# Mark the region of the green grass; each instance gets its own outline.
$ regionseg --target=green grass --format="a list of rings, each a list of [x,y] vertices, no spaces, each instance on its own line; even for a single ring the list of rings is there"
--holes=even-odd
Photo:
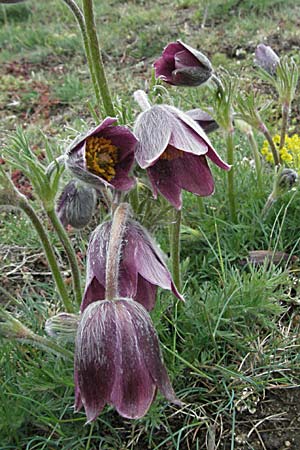
[[[169,404],[159,395],[145,418],[132,421],[122,419],[111,407],[107,407],[94,424],[85,426],[85,413],[74,414],[73,361],[28,345],[2,339],[0,347],[0,449],[40,450],[57,449],[71,450],[213,449],[213,441],[220,442],[220,448],[239,449],[233,435],[243,421],[237,407],[255,408],[255,396],[261,401],[270,386],[292,387],[300,384],[299,333],[299,323],[295,319],[299,313],[299,266],[265,264],[259,267],[242,264],[251,250],[283,251],[299,256],[300,189],[282,195],[263,221],[261,211],[272,188],[273,170],[265,164],[262,193],[258,190],[255,172],[250,162],[251,152],[246,139],[237,131],[235,137],[235,184],[238,208],[238,221],[234,225],[229,219],[226,173],[213,166],[216,189],[214,195],[201,202],[191,194],[185,193],[181,243],[184,304],[178,303],[170,293],[160,291],[152,317],[159,334],[165,360],[175,391],[184,404],[180,410]],[[253,68],[253,52],[258,43],[265,41],[273,45],[278,53],[293,55],[299,63],[296,44],[300,9],[294,1],[214,1],[209,4],[206,28],[200,29],[205,3],[196,0],[158,1],[153,2],[112,0],[108,2],[95,2],[98,31],[117,112],[121,123],[132,125],[139,110],[131,97],[134,89],[147,87],[153,103],[171,103],[185,110],[212,104],[211,92],[203,87],[193,90],[167,87],[151,82],[152,64],[166,44],[179,38],[199,48],[211,58],[217,71],[223,66],[240,81],[240,89],[264,88]],[[72,138],[95,123],[89,112],[96,103],[91,87],[80,36],[72,16],[62,1],[36,2],[29,0],[19,5],[0,6],[0,72],[2,88],[0,95],[0,143],[5,145],[18,126],[25,128],[32,147],[45,151],[46,142],[41,129],[57,155],[62,153]],[[0,240],[0,260],[2,284],[19,302],[18,308],[6,305],[24,324],[43,336],[45,319],[63,310],[46,267],[41,260],[41,246],[34,230],[22,212],[1,211]],[[164,200],[153,201],[147,188],[140,186],[139,203],[134,210],[135,218],[154,233],[163,250],[168,253],[168,226],[170,222],[170,209]],[[85,256],[89,233],[107,213],[102,209],[87,230],[70,234],[74,247]],[[226,160],[226,151],[222,132],[210,135],[215,148]],[[267,110],[266,119],[275,133],[278,129],[276,106]],[[61,244],[48,223],[49,233],[57,255],[62,253]],[[68,275],[68,265],[64,255],[58,258],[63,275]],[[273,90],[264,90],[263,98],[274,98]],[[238,59],[236,51],[242,47],[244,59]],[[33,201],[35,211],[42,211],[38,201]],[[245,401],[245,388],[254,393]],[[1,291],[1,306],[8,303]],[[264,139],[257,135],[259,146]]]

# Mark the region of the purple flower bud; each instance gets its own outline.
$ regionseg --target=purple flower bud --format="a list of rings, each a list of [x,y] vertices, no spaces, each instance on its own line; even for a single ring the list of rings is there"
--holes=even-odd
[[[199,124],[206,134],[208,134],[218,129],[219,127],[218,123],[216,122],[210,114],[198,108],[187,111],[186,114]]]
[[[0,4],[14,4],[23,2],[26,0],[0,0]]]
[[[259,44],[256,49],[255,52],[255,64],[256,64],[273,76],[276,72],[276,68],[280,61],[280,59],[277,54],[273,51],[271,47],[263,44]]]
[[[198,86],[204,83],[211,77],[213,70],[210,62],[208,58],[200,52],[178,40],[167,45],[164,50],[161,57],[154,63],[156,77],[172,85],[181,86]]]
[[[183,189],[200,196],[210,196],[214,190],[214,183],[212,175],[207,163],[206,156],[222,169],[229,170],[230,166],[222,160],[214,149],[209,139],[201,127],[187,114],[173,107],[166,105],[155,105],[140,114],[135,122],[134,131],[138,141],[135,154],[139,166],[146,169],[152,186],[155,199],[159,191],[175,208],[180,209],[182,205],[181,190]]]
[[[78,229],[85,227],[90,221],[94,212],[96,204],[96,192],[91,186],[84,184],[77,180],[71,180],[65,187],[58,200],[57,211],[58,216],[64,226],[70,225]]]
[[[124,126],[115,126],[116,119],[108,117],[99,125],[95,128],[91,130],[83,137],[81,136],[72,143],[67,150],[66,164],[68,169],[79,179],[94,186],[96,188],[100,188],[104,185],[123,191],[131,189],[136,182],[128,175],[134,161],[134,150],[137,140],[130,130]]]
[[[172,291],[177,298],[183,300],[183,298],[176,289],[170,273],[164,261],[164,256],[150,236],[144,228],[139,223],[132,220],[128,220],[124,236],[124,240],[121,254],[119,280],[119,292],[122,297],[131,298],[142,304],[149,311],[154,307],[156,295],[157,286]],[[106,259],[111,227],[111,220],[98,226],[91,235],[87,253],[87,268],[86,285],[81,308],[81,312],[91,303],[96,301],[105,299],[105,287]]]
[[[88,422],[94,421],[107,403],[114,406],[120,415],[126,418],[135,419],[143,417],[147,412],[153,401],[158,388],[168,401],[180,405],[180,401],[176,397],[170,382],[160,351],[158,338],[155,329],[147,312],[142,305],[129,299],[120,299],[113,301],[106,300],[93,303],[86,308],[82,315],[77,334],[75,352],[75,369],[74,373],[75,387],[75,408],[78,412],[83,404]]]

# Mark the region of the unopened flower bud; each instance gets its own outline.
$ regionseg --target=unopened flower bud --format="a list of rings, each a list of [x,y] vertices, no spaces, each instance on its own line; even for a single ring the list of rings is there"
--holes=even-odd
[[[280,59],[277,54],[273,51],[271,47],[263,44],[259,44],[256,49],[255,52],[255,63],[260,67],[273,76],[276,72],[276,68],[280,61]]]
[[[48,319],[45,324],[45,330],[47,334],[51,337],[59,340],[63,340],[65,342],[74,342],[79,322],[79,315],[73,314],[63,312],[56,315]]]
[[[80,229],[86,226],[90,221],[94,212],[96,204],[96,192],[91,186],[84,184],[76,180],[71,180],[65,187],[58,201],[57,208],[57,213],[59,218],[64,226],[70,225],[75,228]]]
[[[172,85],[179,86],[198,86],[206,82],[212,75],[213,71],[212,66],[208,58],[199,51],[178,40],[167,45],[163,52],[161,57],[154,63],[156,77]]]
[[[288,168],[284,168],[279,176],[278,181],[278,186],[282,194],[283,193],[289,191],[294,186],[298,179],[298,174],[292,169]]]
[[[0,0],[0,4],[14,4],[23,2],[26,0]]]

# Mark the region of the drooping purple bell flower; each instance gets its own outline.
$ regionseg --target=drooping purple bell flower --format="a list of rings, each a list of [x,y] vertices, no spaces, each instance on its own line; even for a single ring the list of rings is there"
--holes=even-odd
[[[70,225],[75,228],[78,229],[84,228],[90,221],[93,215],[96,205],[96,192],[92,187],[78,180],[71,180],[64,188],[58,200],[56,209],[58,217],[64,226]]]
[[[137,419],[144,416],[154,400],[157,388],[170,402],[180,405],[180,401],[176,397],[170,382],[160,351],[158,338],[155,329],[147,312],[142,305],[129,299],[122,298],[113,301],[105,300],[92,303],[84,310],[78,328],[75,349],[75,369],[74,373],[75,387],[75,410],[79,411],[83,404],[88,422],[95,420],[106,404],[113,405],[121,416],[131,419]]]
[[[179,86],[198,86],[206,82],[211,77],[213,70],[209,59],[199,51],[182,42],[178,39],[177,42],[172,42],[166,46],[160,58],[154,62],[155,72],[155,76],[172,85]]]
[[[206,156],[222,169],[229,170],[230,166],[223,161],[214,149],[208,137],[201,127],[187,114],[174,107],[166,105],[155,105],[144,111],[138,117],[134,126],[134,132],[138,140],[135,152],[136,159],[141,168],[146,169],[152,186],[155,199],[159,191],[176,209],[181,209],[182,203],[181,190],[183,189],[200,196],[210,196],[214,190],[214,181],[206,159]]]
[[[164,261],[164,256],[148,233],[139,223],[132,220],[128,220],[125,231],[119,268],[119,293],[121,297],[131,298],[140,303],[149,311],[154,307],[156,298],[157,286],[170,291],[178,298],[184,300],[177,290],[170,273]],[[86,285],[81,308],[81,312],[91,303],[96,301],[105,299],[105,291],[106,259],[111,227],[111,221],[103,223],[96,228],[91,235],[87,253],[87,266]]]
[[[267,46],[263,44],[259,44],[256,49],[255,52],[255,63],[260,67],[273,76],[276,72],[276,68],[280,61],[280,59],[270,46]]]
[[[199,124],[206,134],[208,134],[217,130],[219,127],[218,123],[216,122],[210,114],[204,111],[199,108],[197,108],[190,110],[186,111],[186,114]]]
[[[116,119],[108,117],[102,123],[82,137],[77,138],[68,148],[66,154],[66,164],[68,169],[79,179],[94,186],[96,188],[100,188],[104,185],[123,191],[126,191],[132,188],[136,182],[128,175],[134,161],[134,151],[137,140],[130,130],[124,126],[115,126]]]

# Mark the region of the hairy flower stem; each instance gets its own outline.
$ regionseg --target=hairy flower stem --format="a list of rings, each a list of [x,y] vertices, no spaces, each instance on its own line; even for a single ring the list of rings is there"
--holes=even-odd
[[[89,42],[86,28],[83,14],[81,10],[75,2],[74,0],[63,0],[66,5],[67,5],[74,15],[76,19],[80,29],[82,35],[83,43],[92,80],[94,91],[96,96],[97,102],[101,110],[102,101],[101,100],[101,94],[99,88],[94,70],[93,63],[89,46]]]
[[[231,164],[231,169],[227,172],[228,192],[228,196],[230,213],[231,219],[233,223],[237,223],[236,202],[235,196],[234,181],[234,166],[233,168],[234,160],[234,132],[232,128],[231,130],[225,131],[226,135],[225,136],[227,152],[227,161],[230,166]]]
[[[173,219],[170,225],[170,251],[172,267],[172,272],[174,283],[179,292],[181,291],[181,284],[180,261],[180,234],[181,220],[182,214],[180,209],[179,211],[174,209],[173,212]]]
[[[254,158],[257,180],[258,187],[260,192],[262,192],[262,168],[261,161],[257,145],[257,143],[254,137],[252,130],[251,130],[247,133],[247,137],[252,150],[253,158]]]
[[[39,236],[41,242],[46,256],[58,291],[65,308],[67,312],[74,312],[74,308],[70,301],[67,290],[58,265],[56,259],[54,252],[48,237],[40,220],[31,206],[26,199],[20,196],[19,200],[18,205],[26,214],[30,219]]]
[[[260,123],[259,128],[259,129],[264,135],[269,145],[272,152],[273,157],[275,165],[278,166],[280,165],[280,157],[276,147],[272,139],[272,137],[269,131],[264,123]]]
[[[280,141],[279,150],[281,150],[284,146],[285,142],[285,138],[287,133],[289,119],[290,109],[290,103],[286,102],[284,102],[282,106],[282,125],[281,130]]]
[[[58,218],[54,209],[50,209],[52,210],[47,210],[47,214],[61,242],[68,258],[72,274],[72,278],[75,300],[79,307],[81,303],[82,298],[81,285],[81,280],[80,273],[75,252],[73,248],[67,233],[64,228],[62,224]]]
[[[83,0],[83,12],[85,20],[86,30],[87,34],[91,60],[93,65],[93,69],[96,81],[101,94],[102,99],[105,112],[108,116],[114,117],[115,113],[106,77],[101,53],[99,45],[94,17],[93,6],[93,0]]]
[[[106,293],[105,298],[108,300],[113,300],[117,299],[119,294],[118,290],[119,286],[119,268],[121,253],[123,239],[126,228],[126,225],[129,214],[129,204],[125,203],[121,203],[114,211],[110,234],[106,263],[106,274],[105,287]]]

